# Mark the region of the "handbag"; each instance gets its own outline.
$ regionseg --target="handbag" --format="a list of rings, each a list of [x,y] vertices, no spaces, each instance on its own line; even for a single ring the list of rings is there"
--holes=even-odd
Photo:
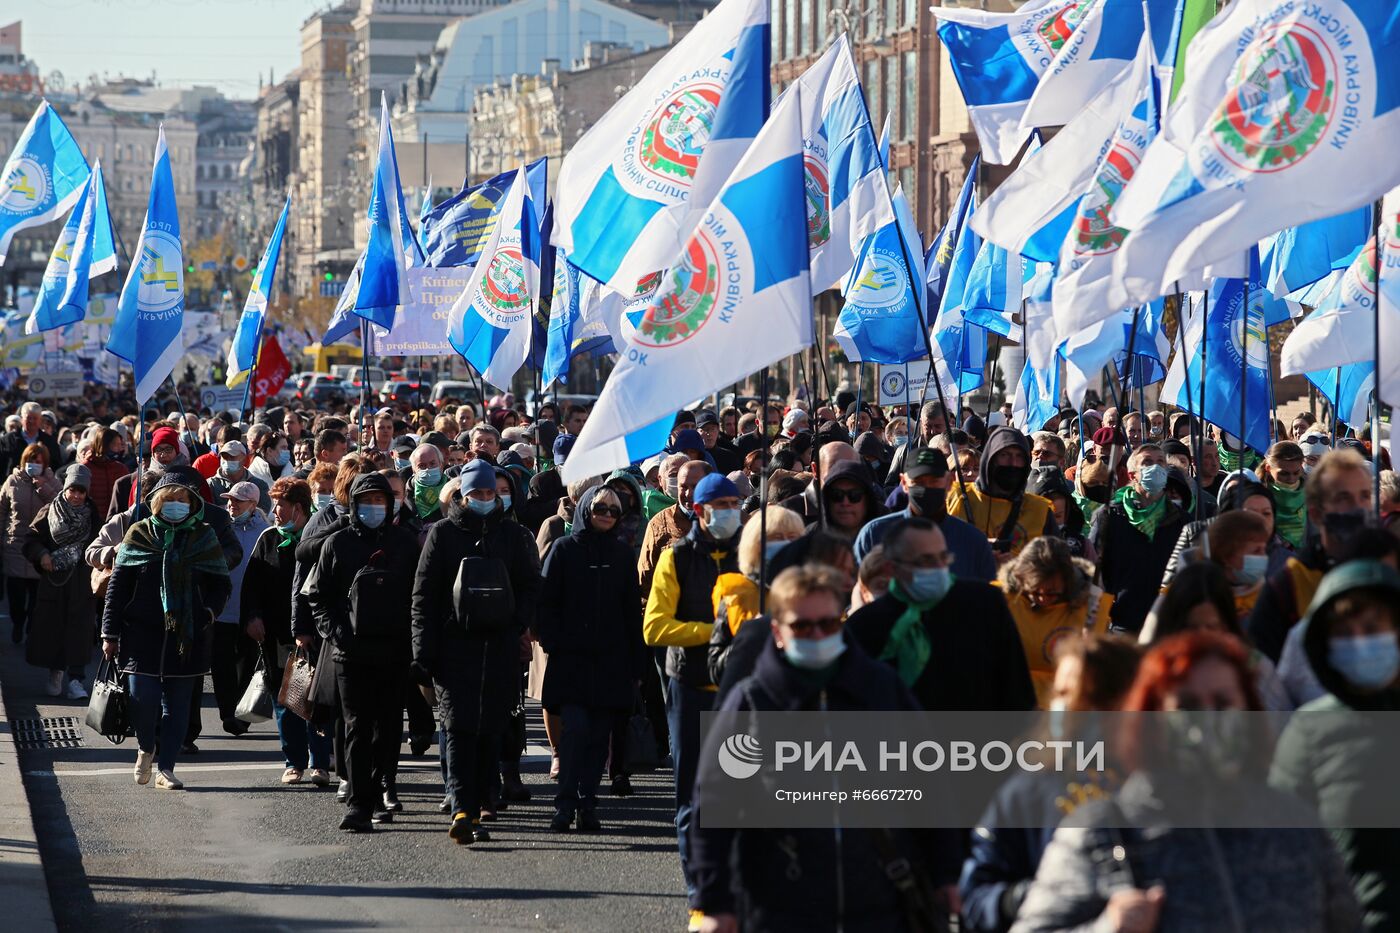
[[[312,713],[311,693],[314,669],[302,648],[298,646],[285,668],[277,699],[278,703],[304,720],[310,721]]]
[[[660,769],[665,763],[657,743],[650,719],[645,714],[639,690],[635,696],[633,713],[628,720],[626,734],[626,753],[624,757],[624,771],[630,774],[654,771]]]
[[[273,718],[274,710],[274,701],[265,656],[260,650],[256,669],[235,710],[235,718],[247,723],[263,722]]]
[[[337,682],[337,672],[339,666],[334,657],[334,647],[328,639],[322,639],[320,646],[318,659],[314,667],[310,692],[311,716],[306,720],[314,725],[325,726],[332,724],[340,713],[340,701]]]
[[[114,744],[120,744],[129,736],[134,734],[129,707],[129,697],[123,676],[116,668],[115,661],[103,660],[99,665],[91,693],[85,721],[87,726],[102,735]]]

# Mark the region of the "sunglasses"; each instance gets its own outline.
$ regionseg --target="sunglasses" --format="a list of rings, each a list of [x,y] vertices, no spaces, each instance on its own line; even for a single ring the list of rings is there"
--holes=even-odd
[[[604,504],[597,504],[591,507],[591,514],[602,516],[609,516],[615,519],[620,518],[622,514],[622,510],[615,506]]]
[[[1325,436],[1313,434],[1303,436],[1298,442],[1302,445],[1328,445],[1330,440]]]
[[[820,632],[824,634],[832,634],[840,629],[844,621],[844,617],[829,617],[820,619],[795,619],[787,624],[797,637],[807,637],[816,632]]]
[[[826,491],[827,497],[834,503],[856,503],[861,501],[865,498],[865,494],[862,490],[856,489],[850,489],[834,488]]]

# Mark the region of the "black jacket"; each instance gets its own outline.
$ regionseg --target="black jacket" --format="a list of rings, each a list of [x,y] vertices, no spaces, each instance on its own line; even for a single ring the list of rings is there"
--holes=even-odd
[[[587,511],[600,486],[584,493],[573,520],[571,534],[555,543],[545,564],[536,617],[536,629],[541,647],[549,655],[542,688],[542,705],[553,713],[570,704],[625,711],[633,705],[634,687],[649,659],[642,637],[640,594],[632,550],[611,532],[601,533],[588,526]]]
[[[418,557],[417,539],[413,533],[387,521],[374,530],[362,524],[353,510],[356,499],[370,492],[382,492],[392,503],[393,495],[387,480],[377,473],[358,476],[350,490],[352,509],[348,524],[325,538],[307,587],[307,600],[319,634],[333,643],[336,662],[380,666],[404,665],[409,661],[410,635],[410,603]],[[387,591],[374,594],[375,611],[373,617],[358,616],[352,598],[357,589],[356,575],[369,567],[388,571]]]
[[[912,690],[923,709],[939,711],[1010,711],[1035,709],[1037,702],[1020,636],[1001,591],[987,584],[957,579],[943,600],[922,617],[932,645],[931,658]],[[872,658],[880,658],[893,627],[906,606],[888,593],[852,614],[845,630]]]
[[[8,431],[0,440],[0,476],[9,476],[11,472],[19,466],[22,453],[27,444],[21,431]],[[35,442],[43,444],[47,448],[49,456],[49,467],[56,473],[65,463],[65,458],[54,437],[41,429]]]
[[[520,636],[534,622],[540,582],[539,562],[529,532],[497,510],[484,518],[463,507],[459,498],[449,504],[446,518],[431,526],[417,564],[412,596],[413,663],[420,682],[430,677],[436,688],[440,717],[444,727],[457,732],[499,734],[519,698],[520,685]],[[498,557],[506,566],[514,593],[515,615],[494,635],[467,632],[457,615],[453,592],[462,559],[468,556]]]
[[[291,630],[291,593],[296,564],[295,557],[295,546],[281,547],[282,537],[276,528],[268,528],[258,537],[243,575],[240,593],[240,625],[245,628],[251,618],[260,618],[264,625],[268,645],[290,645],[294,639]]]
[[[1164,574],[1181,532],[1188,520],[1187,514],[1170,502],[1166,502],[1166,512],[1160,521],[1153,538],[1149,539],[1131,524],[1121,502],[1114,501],[1098,509],[1093,518],[1089,536],[1099,557],[1100,579],[1104,589],[1115,598],[1110,615],[1112,626],[1118,630],[1134,633],[1139,631],[1159,594]]]
[[[691,864],[698,888],[698,906],[707,913],[737,912],[741,930],[805,930],[841,928],[850,931],[898,931],[906,928],[903,903],[885,873],[872,829],[706,829],[703,814],[718,765],[718,745],[726,736],[713,729],[701,758],[696,783],[696,811],[692,833]],[[823,687],[791,666],[769,637],[752,676],[741,681],[725,698],[721,710],[819,711],[917,710],[916,700],[890,669],[874,661],[850,639],[833,676]],[[893,843],[901,854],[922,864],[939,884],[955,880],[961,852],[956,831],[895,831]]]
[[[292,588],[290,595],[290,624],[293,635],[307,635],[318,638],[315,621],[306,597],[302,592],[306,580],[319,558],[321,547],[329,535],[349,525],[348,512],[336,502],[314,513],[309,520],[295,549],[295,563]]]
[[[540,472],[531,478],[528,485],[528,496],[525,501],[514,503],[522,524],[533,533],[537,533],[540,527],[556,510],[558,501],[566,495],[566,488],[557,469],[549,469]]]

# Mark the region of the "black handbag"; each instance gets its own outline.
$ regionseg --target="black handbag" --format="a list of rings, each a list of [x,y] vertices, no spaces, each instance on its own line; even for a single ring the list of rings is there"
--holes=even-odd
[[[104,659],[99,665],[89,700],[85,721],[87,726],[102,735],[114,744],[121,744],[127,736],[135,735],[129,708],[129,698],[124,677],[117,669],[114,661]]]
[[[624,771],[629,774],[655,771],[664,766],[664,756],[659,748],[650,719],[645,714],[639,690],[635,698],[633,714],[628,719],[626,734],[626,752],[624,756]]]

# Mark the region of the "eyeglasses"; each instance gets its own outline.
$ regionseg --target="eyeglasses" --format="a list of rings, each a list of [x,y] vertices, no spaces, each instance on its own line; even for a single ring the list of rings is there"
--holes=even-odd
[[[1301,438],[1298,443],[1301,445],[1329,445],[1329,440],[1326,436],[1315,434],[1308,434]]]
[[[865,497],[865,493],[859,489],[837,487],[826,490],[825,495],[834,503],[856,503],[862,501]]]
[[[798,618],[784,624],[791,629],[794,635],[798,637],[808,637],[818,632],[827,635],[833,634],[841,628],[844,622],[844,616],[836,616],[817,619],[808,619]]]
[[[622,511],[618,507],[600,503],[596,504],[591,507],[591,513],[600,516],[609,516],[616,519],[621,517]]]

